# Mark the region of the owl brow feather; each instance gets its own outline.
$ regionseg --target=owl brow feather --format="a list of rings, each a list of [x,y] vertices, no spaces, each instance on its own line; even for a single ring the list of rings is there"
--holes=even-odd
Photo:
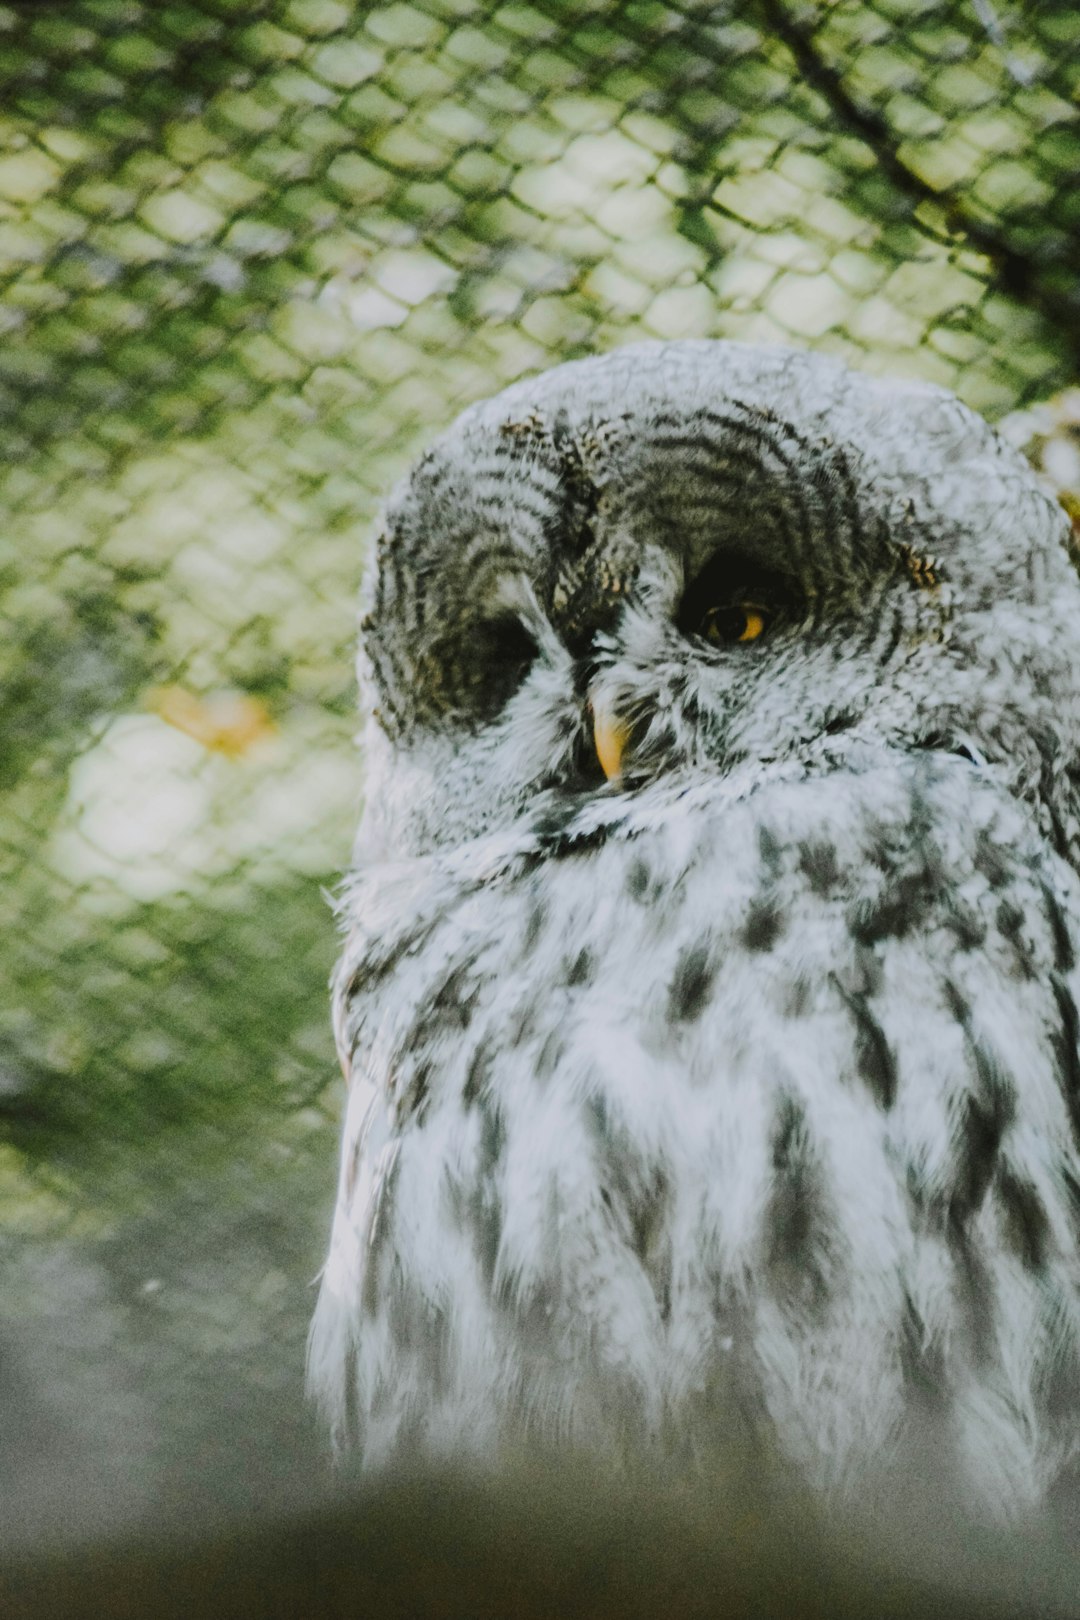
[[[551,615],[564,640],[571,644],[609,625],[636,577],[637,565],[627,545],[617,546],[608,537],[596,534],[596,519],[605,499],[597,476],[619,437],[619,423],[607,420],[572,429],[563,412],[551,419],[534,410],[524,417],[503,422],[499,430],[504,439],[545,456],[554,465],[568,502],[567,522],[561,534],[565,554],[554,571],[549,593]]]
[[[922,556],[907,542],[899,542],[896,549],[902,563],[917,588],[928,593],[936,593],[943,581],[943,576],[939,560],[932,556]]]

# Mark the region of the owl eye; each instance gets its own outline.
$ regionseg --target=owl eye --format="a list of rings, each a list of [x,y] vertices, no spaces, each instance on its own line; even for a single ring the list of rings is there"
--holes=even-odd
[[[473,694],[472,707],[481,718],[491,718],[501,709],[521,684],[539,653],[539,648],[534,638],[520,621],[511,617],[500,617],[474,626],[470,640],[470,660]]]
[[[754,558],[729,552],[715,553],[686,588],[676,616],[677,627],[689,638],[701,638],[717,648],[755,641],[778,623],[799,622],[801,595],[796,580],[764,566]]]
[[[715,606],[706,611],[697,633],[715,645],[754,641],[764,632],[768,621],[768,612],[763,606],[749,602],[741,602],[736,604]]]

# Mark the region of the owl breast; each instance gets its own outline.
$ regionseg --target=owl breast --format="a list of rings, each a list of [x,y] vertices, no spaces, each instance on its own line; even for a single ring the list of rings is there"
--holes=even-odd
[[[816,774],[779,768],[698,787],[667,779],[632,796],[617,821],[567,817],[416,860],[358,870],[347,902],[353,928],[335,987],[338,1033],[352,1076],[333,1241],[312,1335],[311,1378],[340,1435],[353,1420],[369,1463],[402,1454],[497,1455],[526,1436],[617,1457],[642,1448],[708,1466],[745,1428],[820,1484],[844,1489],[933,1436],[934,1468],[953,1467],[979,1500],[1004,1513],[1035,1500],[1078,1446],[1077,1130],[1080,1119],[1075,942],[1078,882],[990,770],[951,754],[866,748]]]

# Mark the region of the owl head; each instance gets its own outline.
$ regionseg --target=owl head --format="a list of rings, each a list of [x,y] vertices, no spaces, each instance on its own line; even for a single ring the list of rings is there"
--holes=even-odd
[[[558,367],[471,408],[431,447],[389,500],[366,590],[359,674],[367,718],[368,797],[357,854],[378,860],[424,854],[494,832],[569,831],[583,815],[613,823],[706,779],[737,795],[752,792],[765,774],[864,768],[885,750],[944,749],[1001,773],[1068,852],[1075,843],[1075,776],[1080,767],[1080,587],[1068,556],[1068,524],[1021,457],[947,391],[922,383],[868,378],[820,355],[716,341],[641,345]]]

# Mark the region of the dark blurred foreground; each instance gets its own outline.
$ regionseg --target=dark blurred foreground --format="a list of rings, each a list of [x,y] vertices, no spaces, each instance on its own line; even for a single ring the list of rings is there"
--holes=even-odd
[[[954,1620],[1076,1615],[1079,1566],[1073,1531],[1063,1522],[1033,1538],[961,1526],[917,1509],[884,1516],[868,1505],[858,1524],[832,1525],[787,1494],[750,1492],[752,1506],[647,1484],[611,1489],[584,1478],[530,1471],[499,1487],[437,1477],[420,1483],[389,1483],[260,1523],[206,1524],[180,1538],[166,1528],[144,1545],[99,1545],[15,1561],[0,1572],[0,1611],[6,1620],[108,1617],[112,1620],[205,1616],[281,1620],[295,1616],[463,1617],[642,1616],[663,1620],[695,1616],[812,1617],[949,1617]]]

